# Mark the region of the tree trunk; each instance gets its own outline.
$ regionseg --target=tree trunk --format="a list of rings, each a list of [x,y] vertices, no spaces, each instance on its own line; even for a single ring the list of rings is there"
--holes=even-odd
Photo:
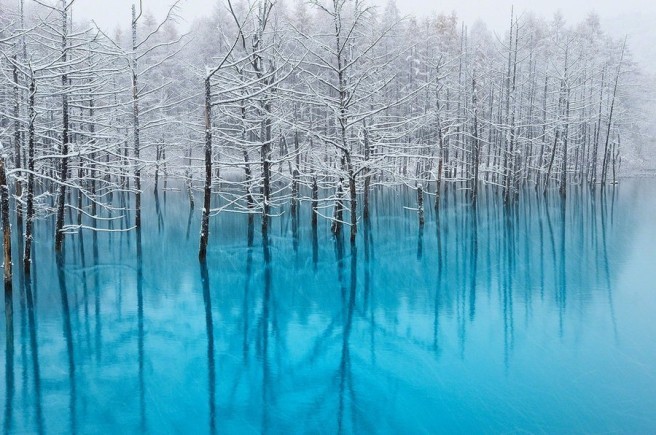
[[[611,103],[608,120],[607,131],[604,150],[604,159],[602,165],[602,184],[605,184],[607,178],[609,159],[609,142],[611,131],[612,121],[616,96],[618,87],[619,77],[621,73],[621,69],[626,45],[626,41],[625,41],[622,49],[619,63],[617,69]]]
[[[318,189],[317,180],[316,176],[313,177],[312,190],[312,228],[316,229],[318,222]]]
[[[14,92],[14,165],[16,169],[21,168],[21,143],[20,120],[20,105],[19,78],[18,69],[16,64],[17,60],[17,56],[13,55],[13,70]],[[18,199],[16,202],[16,213],[18,228],[18,232],[21,233],[23,224],[23,210],[21,202],[22,192],[22,184],[20,180],[15,180],[15,192]]]
[[[0,203],[2,215],[3,239],[4,280],[4,288],[6,294],[11,294],[12,288],[12,264],[11,241],[11,233],[9,199],[10,192],[7,179],[5,167],[5,157],[3,154],[0,158]]]
[[[339,236],[341,234],[343,219],[343,184],[341,179],[338,183],[336,193],[336,198],[334,214],[334,219],[331,226],[331,230],[335,236]]]
[[[203,262],[206,258],[209,230],[209,218],[211,199],[212,175],[212,130],[211,119],[212,115],[211,110],[211,94],[210,77],[208,76],[205,80],[205,171],[204,196],[203,204],[203,208],[201,212],[201,231],[200,238],[199,259]]]
[[[138,60],[136,55],[137,45],[137,23],[136,6],[133,4],[132,9],[132,81],[133,123],[133,152],[135,161],[134,166],[135,190],[135,225],[137,229],[141,227],[141,172],[139,158],[140,160],[140,134],[139,111],[138,74],[137,70],[138,66]]]
[[[350,211],[351,223],[350,240],[353,245],[356,239],[357,229],[357,202],[356,177],[352,167],[349,171],[349,178],[350,200]]]
[[[262,234],[268,234],[268,227],[270,216],[270,195],[271,189],[270,184],[271,180],[271,146],[272,136],[271,113],[271,102],[267,101],[264,105],[265,118],[262,123],[262,134],[263,142],[261,148],[262,169],[263,181],[263,185],[262,189],[263,199]]]
[[[592,173],[590,182],[594,186],[597,180],[597,175],[598,155],[599,141],[601,132],[602,114],[603,92],[605,80],[606,68],[604,68],[602,72],[600,88],[599,97],[598,119],[595,127],[594,142],[594,146],[592,160],[592,167],[591,169]]]
[[[35,164],[34,160],[35,154],[35,119],[36,115],[35,108],[36,83],[32,73],[31,73],[29,89],[28,106],[28,116],[29,120],[28,129],[28,154],[27,163],[28,173],[27,192],[26,213],[25,236],[24,254],[23,258],[25,274],[29,276],[31,267],[31,248],[33,236],[33,224],[35,216],[34,203],[34,190],[35,178],[34,174]]]
[[[299,145],[298,132],[295,132],[294,139],[295,151],[295,163],[294,167],[292,171],[292,189],[291,210],[292,216],[295,220],[298,216],[299,178],[300,173],[299,172],[300,161],[299,150]]]
[[[476,80],[475,77],[472,81],[473,91],[472,95],[473,115],[473,153],[472,151],[473,158],[472,197],[472,201],[476,202],[478,192],[479,170],[479,162],[480,144],[478,126],[478,107],[476,84]]]
[[[363,206],[363,217],[366,222],[370,216],[369,201],[370,188],[371,180],[371,172],[369,167],[365,168],[364,181]],[[371,158],[371,149],[368,129],[367,128],[366,121],[367,120],[363,121],[364,129],[364,153],[365,165],[368,165]]]
[[[66,194],[67,193],[66,184],[68,176],[69,131],[69,120],[68,81],[66,62],[67,62],[67,40],[68,22],[66,4],[65,0],[62,0],[62,47],[61,61],[64,69],[61,79],[62,87],[62,113],[63,123],[62,132],[60,180],[55,233],[55,251],[60,253],[63,245],[64,235],[63,231]]]
[[[421,229],[424,225],[425,221],[424,212],[424,208],[423,187],[421,183],[417,183],[417,197],[418,215],[419,225]]]

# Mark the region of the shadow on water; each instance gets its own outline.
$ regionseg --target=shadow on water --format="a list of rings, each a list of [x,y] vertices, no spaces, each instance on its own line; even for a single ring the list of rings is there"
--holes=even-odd
[[[613,325],[613,329],[616,341],[618,338],[617,320],[615,312],[615,305],[613,301],[612,283],[608,247],[608,237],[607,222],[609,213],[607,208],[608,206],[605,200],[605,191],[602,191],[601,212],[599,213],[601,221],[602,247],[601,247],[603,263],[603,269],[606,282],[608,301],[608,305]],[[616,186],[613,186],[610,207],[610,225],[612,225],[614,213],[614,208],[616,200]]]
[[[159,194],[157,190],[155,190],[154,193],[155,205],[157,220],[157,224],[158,232],[161,233],[163,229],[164,225],[164,218],[161,205],[160,204]],[[166,190],[164,193],[164,201],[166,204]]]
[[[138,375],[140,432],[145,433],[147,429],[145,386],[144,361],[144,317],[143,264],[142,230],[137,228],[136,233],[136,262],[137,310],[137,337],[138,359]]]
[[[469,316],[470,321],[474,320],[476,309],[476,288],[478,280],[478,225],[477,204],[475,201],[472,205],[471,213],[469,217],[471,226],[470,233],[470,257],[471,257],[469,262],[471,269],[469,273],[470,281]]]
[[[355,426],[356,398],[353,382],[353,375],[351,363],[351,348],[350,339],[353,326],[353,322],[355,307],[357,284],[357,272],[358,268],[357,253],[357,247],[351,244],[350,280],[349,293],[342,302],[344,315],[343,321],[342,344],[342,350],[340,362],[340,391],[338,425],[338,432],[342,433],[344,430],[345,396],[347,392],[350,404],[351,422],[351,427],[349,432],[355,432]]]
[[[23,281],[26,301],[29,336],[29,345],[32,365],[31,363],[33,382],[33,398],[34,402],[36,431],[39,435],[45,433],[43,421],[41,383],[41,373],[36,323],[34,298],[31,279],[28,275]]]
[[[503,256],[505,264],[504,263],[499,272],[504,278],[501,282],[503,319],[504,353],[504,366],[508,369],[510,357],[514,342],[514,282],[516,269],[515,220],[517,217],[517,203],[511,204],[503,204],[501,212],[502,214],[502,233]]]
[[[371,326],[369,336],[369,346],[370,360],[375,364],[375,320],[374,297],[372,286],[372,264],[374,260],[373,244],[370,217],[366,216],[363,223],[363,229],[364,259],[363,308],[364,315],[368,316]]]
[[[436,242],[436,265],[435,269],[436,273],[436,278],[434,304],[433,327],[433,337],[432,344],[433,350],[437,353],[439,349],[438,339],[439,335],[439,314],[441,310],[441,294],[443,290],[443,270],[444,256],[442,240],[444,231],[441,229],[443,228],[441,219],[442,213],[441,206],[437,205],[435,212]]]
[[[262,225],[262,247],[264,263],[263,266],[264,277],[262,301],[262,312],[259,322],[259,329],[261,332],[260,343],[262,367],[262,381],[261,390],[262,410],[261,433],[268,433],[270,429],[271,411],[275,401],[271,385],[272,381],[270,351],[270,340],[272,332],[275,328],[273,324],[272,313],[272,276],[271,253],[271,243],[268,231],[268,225]],[[264,216],[263,221],[269,219]]]
[[[211,224],[216,240],[199,266],[196,254],[197,215],[187,205],[186,192],[170,192],[165,215],[155,194],[142,231],[79,234],[71,238],[64,255],[49,258],[50,221],[39,224],[32,277],[16,277],[21,295],[4,295],[5,342],[3,428],[5,432],[162,432],[317,432],[420,431],[481,429],[474,422],[491,421],[489,415],[472,413],[472,426],[457,426],[454,420],[477,409],[471,397],[506,401],[520,411],[503,410],[518,419],[518,426],[539,431],[548,416],[534,424],[525,415],[538,415],[542,405],[531,399],[530,388],[545,388],[544,402],[563,393],[555,388],[563,375],[572,375],[595,395],[601,387],[577,371],[602,350],[614,355],[626,318],[619,314],[625,302],[615,288],[635,233],[638,203],[646,194],[633,194],[628,185],[622,192],[573,188],[566,198],[527,189],[517,203],[508,204],[491,188],[482,188],[474,204],[463,189],[445,188],[436,209],[427,209],[424,226],[405,207],[417,200],[414,191],[371,191],[371,217],[362,220],[356,245],[331,235],[328,221],[313,219],[312,210],[300,208],[284,225],[277,218],[257,232],[257,215],[220,214]],[[631,423],[590,401],[580,420],[594,414],[614,415],[618,422]],[[612,378],[613,366],[597,369]],[[129,384],[138,388],[134,398],[127,392]],[[576,337],[577,352],[566,346]],[[452,413],[434,413],[440,406]],[[537,378],[523,378],[525,370]],[[605,392],[607,403],[616,399]]]
[[[72,434],[77,434],[77,393],[76,370],[75,353],[71,317],[71,310],[69,300],[69,293],[67,285],[65,265],[65,254],[63,251],[60,255],[56,255],[57,277],[59,285],[61,302],[63,330],[63,334],[66,344],[66,348],[68,367],[69,399],[69,410],[70,424],[69,429]]]
[[[247,242],[246,267],[245,269],[244,290],[242,310],[243,330],[242,353],[244,364],[247,364],[249,359],[249,339],[250,321],[251,315],[250,311],[251,293],[251,284],[253,272],[253,255],[254,233],[254,216],[249,214],[248,219]]]
[[[5,315],[5,380],[5,402],[4,423],[3,427],[4,433],[10,433],[12,429],[13,409],[13,404],[15,391],[14,366],[14,327],[13,304],[13,296],[11,287],[3,289],[5,297],[4,301]]]
[[[212,315],[212,304],[211,299],[209,275],[206,261],[201,261],[200,266],[201,280],[203,291],[203,296],[205,311],[205,318],[207,338],[207,356],[208,378],[208,395],[209,423],[210,433],[216,433],[216,375],[214,341],[214,331]]]
[[[93,273],[94,279],[93,283],[94,293],[94,343],[95,357],[97,362],[100,363],[102,355],[102,327],[100,311],[100,307],[101,303],[100,298],[100,277],[99,273]],[[92,236],[93,250],[93,255],[92,259],[94,265],[99,265],[98,233],[94,232]]]

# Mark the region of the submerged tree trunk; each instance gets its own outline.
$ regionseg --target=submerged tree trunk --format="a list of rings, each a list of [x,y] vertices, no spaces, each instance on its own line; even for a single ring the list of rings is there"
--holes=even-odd
[[[93,221],[93,227],[97,228],[97,205],[98,201],[96,197],[97,191],[97,181],[96,158],[96,153],[94,152],[91,156],[91,213]],[[95,113],[95,102],[93,94],[89,97],[89,132],[91,137],[91,141],[95,146],[96,140],[95,138],[96,134],[96,125],[94,117]]]
[[[435,209],[438,210],[440,205],[440,198],[442,186],[443,168],[445,153],[445,146],[444,133],[440,116],[440,106],[439,83],[438,84],[438,90],[436,93],[436,116],[438,140],[438,144],[439,148],[438,153],[438,161],[436,177]]]
[[[338,236],[342,233],[343,215],[343,184],[341,180],[338,183],[336,193],[336,197],[333,222],[332,221],[331,230],[334,235]]]
[[[371,178],[371,169],[367,166],[365,170],[364,179],[363,206],[363,217],[366,222],[370,216],[369,201]],[[363,133],[364,135],[364,153],[365,165],[368,165],[371,158],[371,152],[369,134],[367,127],[366,121],[367,120],[363,121],[364,129]]]
[[[350,235],[350,240],[353,245],[356,239],[357,229],[357,202],[356,177],[352,169],[350,169],[349,174],[350,205],[351,228]]]
[[[7,179],[5,167],[5,154],[0,157],[0,203],[2,215],[3,241],[4,280],[4,287],[6,294],[10,294],[12,290],[12,263],[11,240],[11,232],[9,204],[9,198],[10,192]]]
[[[14,168],[21,168],[21,142],[20,119],[20,105],[19,78],[18,69],[16,63],[18,57],[14,54],[13,61],[14,101]],[[18,199],[16,202],[16,214],[19,234],[22,230],[23,222],[23,210],[21,202],[22,192],[22,183],[20,180],[16,180],[15,185],[15,194]]]
[[[568,155],[569,124],[570,110],[570,93],[571,95],[568,73],[568,58],[569,52],[567,48],[565,52],[564,83],[566,87],[565,96],[566,96],[565,107],[565,122],[563,138],[563,149],[561,173],[560,193],[563,197],[566,195],[567,183]]]
[[[318,189],[317,180],[316,176],[313,177],[312,190],[312,216],[311,218],[312,228],[316,229],[318,222]]]
[[[27,193],[26,212],[25,235],[25,240],[23,262],[24,271],[29,277],[31,266],[31,248],[33,236],[33,225],[35,216],[34,203],[34,192],[35,178],[34,174],[35,164],[35,119],[36,115],[35,108],[36,83],[32,72],[31,71],[28,102],[28,116],[29,120],[28,129],[28,153],[27,164],[28,172]]]
[[[602,112],[603,98],[603,93],[605,80],[606,68],[604,68],[602,72],[599,95],[598,119],[595,127],[594,142],[594,146],[592,159],[591,170],[592,174],[590,180],[591,185],[595,186],[597,179],[598,153],[600,135],[601,135]]]
[[[136,14],[136,7],[134,4],[132,7],[132,90],[133,116],[133,151],[135,160],[134,165],[135,191],[135,227],[141,228],[141,172],[139,158],[140,160],[140,134],[139,111],[138,74],[137,70],[138,64],[138,59],[136,54],[137,46],[137,21],[139,17]]]
[[[563,150],[562,165],[561,174],[560,193],[563,198],[566,194],[567,184],[568,155],[569,122],[570,104],[570,91],[568,86],[567,93],[567,99],[565,105],[566,105],[564,134],[563,137]]]
[[[66,186],[68,175],[69,129],[69,105],[68,94],[67,55],[67,46],[68,16],[67,12],[66,1],[62,0],[62,35],[61,46],[62,50],[61,57],[62,66],[64,70],[61,77],[62,91],[62,116],[63,122],[62,127],[60,180],[55,233],[55,250],[60,253],[63,245],[64,235],[63,231],[64,223],[64,216],[66,196],[67,191]]]
[[[611,101],[610,109],[608,119],[607,131],[604,150],[604,157],[602,165],[602,178],[601,183],[605,184],[607,179],[609,160],[609,142],[611,131],[615,102],[618,86],[623,60],[626,44],[625,40],[621,53],[619,63],[617,69]]]
[[[423,195],[424,197],[423,187],[421,183],[420,182],[417,186],[417,197],[418,215],[419,225],[421,229],[424,225],[425,221],[424,212],[424,200]]]
[[[262,189],[263,201],[262,232],[267,235],[268,232],[268,227],[270,216],[270,197],[271,189],[270,185],[271,181],[271,148],[272,134],[271,111],[271,104],[269,100],[264,105],[264,112],[266,117],[262,123],[262,132],[263,142],[261,148],[261,150],[263,185]]]
[[[620,152],[621,138],[618,132],[617,142],[613,144],[612,166],[613,180],[612,184],[617,184],[616,173],[618,169],[618,167],[620,156]]]
[[[294,139],[295,151],[294,149],[295,157],[294,159],[295,163],[292,173],[292,191],[291,208],[292,218],[298,218],[299,187],[300,165],[299,142],[298,136],[298,132],[295,132]]]
[[[209,231],[209,218],[211,199],[212,175],[212,122],[211,94],[210,75],[205,80],[205,171],[204,195],[203,204],[203,208],[201,212],[201,232],[200,237],[199,260],[204,261],[206,257]]]
[[[476,83],[475,77],[472,81],[473,91],[472,95],[473,113],[473,147],[472,158],[473,162],[472,189],[472,201],[476,202],[478,193],[479,167],[480,144],[478,126],[478,107]]]

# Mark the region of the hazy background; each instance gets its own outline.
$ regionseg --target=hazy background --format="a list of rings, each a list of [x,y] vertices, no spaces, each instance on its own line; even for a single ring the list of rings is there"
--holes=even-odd
[[[510,13],[513,6],[517,15],[532,13],[549,20],[559,11],[567,23],[575,24],[583,20],[592,12],[598,15],[604,31],[616,38],[628,37],[630,52],[642,73],[638,80],[629,81],[626,85],[641,88],[633,94],[638,96],[636,103],[641,119],[641,127],[631,131],[627,142],[632,149],[625,148],[625,156],[633,156],[630,166],[639,167],[652,173],[656,173],[656,137],[656,124],[650,121],[656,118],[656,38],[656,0],[596,0],[590,1],[574,0],[397,0],[396,5],[402,15],[412,14],[418,17],[426,16],[435,12],[448,14],[455,11],[459,19],[469,26],[480,20],[491,30],[499,34],[506,31],[509,25]],[[132,2],[137,0],[77,0],[73,9],[76,22],[93,19],[105,32],[112,36],[118,27],[126,31],[129,27]],[[177,20],[180,30],[188,31],[195,18],[212,15],[217,7],[224,7],[224,0],[182,0]],[[144,11],[152,14],[159,22],[164,16],[174,0],[143,0]],[[389,0],[368,0],[378,6],[382,14]],[[295,0],[282,0],[292,8]]]
[[[460,19],[469,24],[481,19],[493,31],[502,32],[508,25],[511,8],[513,4],[517,13],[532,11],[541,16],[550,18],[559,10],[568,22],[573,23],[581,20],[594,10],[600,17],[603,28],[616,37],[628,35],[634,58],[642,64],[648,72],[656,66],[656,0],[597,0],[593,1],[571,0],[399,0],[396,5],[403,14],[426,15],[432,12],[447,12],[455,11]],[[132,0],[76,0],[74,13],[78,19],[93,19],[106,31],[112,33],[119,25],[126,29],[129,23]],[[211,14],[217,4],[217,0],[182,0],[179,23],[181,28],[187,28],[195,17]],[[157,17],[163,17],[172,1],[170,0],[143,0],[144,9]],[[379,5],[383,9],[388,0],[373,0],[371,3]]]

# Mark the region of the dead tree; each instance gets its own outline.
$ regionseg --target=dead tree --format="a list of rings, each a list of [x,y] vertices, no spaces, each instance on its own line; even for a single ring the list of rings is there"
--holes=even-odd
[[[60,151],[61,157],[61,161],[59,181],[59,193],[57,205],[56,223],[55,230],[55,251],[60,252],[62,248],[64,239],[64,217],[67,187],[69,156],[69,91],[68,68],[67,64],[68,54],[68,9],[73,2],[67,4],[65,0],[61,0],[61,10],[60,10],[62,22],[61,35],[61,56],[60,60],[62,65],[61,83],[62,89],[62,125],[61,146]]]

